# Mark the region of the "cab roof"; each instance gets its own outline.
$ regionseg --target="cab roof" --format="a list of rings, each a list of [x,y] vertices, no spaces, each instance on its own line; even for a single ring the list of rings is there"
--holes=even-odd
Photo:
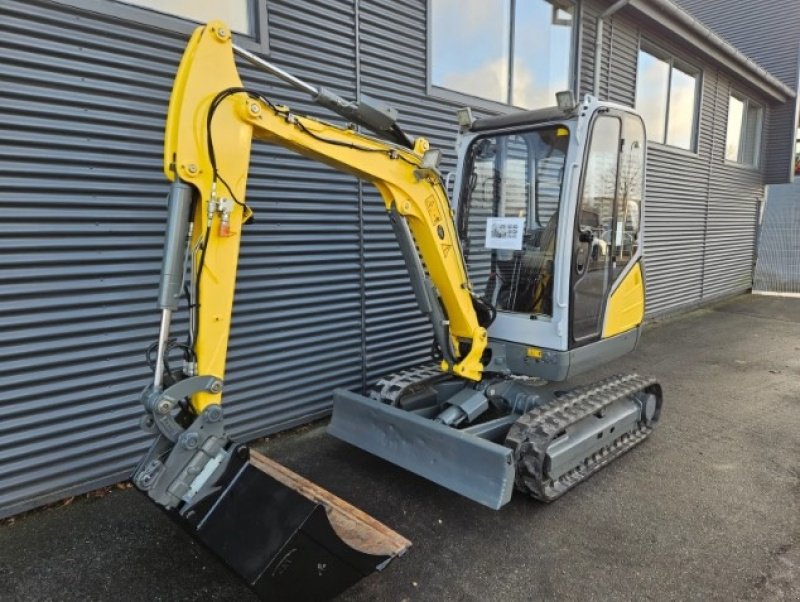
[[[503,115],[483,118],[475,120],[469,129],[470,132],[478,132],[509,128],[518,126],[533,125],[539,123],[568,120],[575,117],[577,112],[577,107],[568,111],[558,107],[547,107],[547,108],[525,111],[519,111]]]

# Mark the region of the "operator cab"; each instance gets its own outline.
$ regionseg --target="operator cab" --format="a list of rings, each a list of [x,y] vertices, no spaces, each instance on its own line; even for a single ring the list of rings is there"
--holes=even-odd
[[[462,128],[457,145],[459,165],[455,196],[459,235],[475,294],[495,307],[497,315],[489,330],[488,372],[521,373],[558,381],[627,353],[636,346],[644,310],[644,292],[641,253],[646,138],[641,118],[629,108],[587,97],[581,104],[565,109],[556,107],[477,120]]]

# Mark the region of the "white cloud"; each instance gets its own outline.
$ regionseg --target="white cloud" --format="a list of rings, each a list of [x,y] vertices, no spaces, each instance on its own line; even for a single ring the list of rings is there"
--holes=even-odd
[[[657,59],[649,57],[644,60],[640,57],[638,73],[636,107],[645,122],[649,138],[654,140],[663,141],[666,112],[666,104],[669,74],[669,65]]]
[[[479,66],[469,71],[457,73],[455,72],[446,74],[443,81],[443,85],[449,88],[484,98],[502,102],[506,101],[507,87],[508,60],[501,58]]]
[[[518,62],[515,66],[513,78],[513,104],[525,108],[539,108],[551,106],[555,103],[555,98],[548,86],[537,85],[536,79],[533,73],[526,68],[521,68]]]
[[[432,5],[434,20],[438,19],[440,23],[447,21],[451,30],[457,32],[460,37],[473,40],[490,34],[501,33],[498,28],[506,29],[505,23],[509,9],[509,2],[505,0],[499,3],[485,0],[433,0]]]

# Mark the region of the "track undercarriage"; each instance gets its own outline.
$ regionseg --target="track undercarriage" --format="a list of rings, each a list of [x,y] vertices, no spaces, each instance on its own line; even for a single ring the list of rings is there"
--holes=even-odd
[[[435,364],[414,367],[379,380],[366,397],[340,390],[335,392],[334,413],[329,433],[490,507],[498,508],[508,502],[514,487],[545,503],[554,500],[645,439],[658,421],[662,402],[661,386],[653,379],[625,373],[565,391],[539,379],[499,375],[488,377],[479,383],[470,383],[442,373]]]

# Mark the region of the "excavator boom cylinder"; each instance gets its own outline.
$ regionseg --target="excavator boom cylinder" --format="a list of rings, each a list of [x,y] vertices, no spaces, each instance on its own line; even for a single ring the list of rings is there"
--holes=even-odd
[[[176,179],[171,185],[167,203],[167,222],[161,271],[158,304],[161,309],[177,310],[182,292],[181,290],[185,271],[186,249],[194,190],[190,185]]]
[[[158,304],[162,311],[154,370],[153,389],[158,390],[162,388],[164,373],[164,364],[163,360],[169,335],[172,313],[178,309],[185,269],[186,251],[193,196],[193,189],[188,185],[176,179],[171,185],[167,203],[168,214],[160,279]]]
[[[232,43],[233,52],[261,70],[282,80],[298,90],[309,94],[314,102],[353,122],[389,139],[405,148],[413,148],[413,142],[399,127],[396,122],[397,115],[395,111],[372,100],[363,99],[358,102],[349,101],[324,88],[314,86],[273,64]]]

